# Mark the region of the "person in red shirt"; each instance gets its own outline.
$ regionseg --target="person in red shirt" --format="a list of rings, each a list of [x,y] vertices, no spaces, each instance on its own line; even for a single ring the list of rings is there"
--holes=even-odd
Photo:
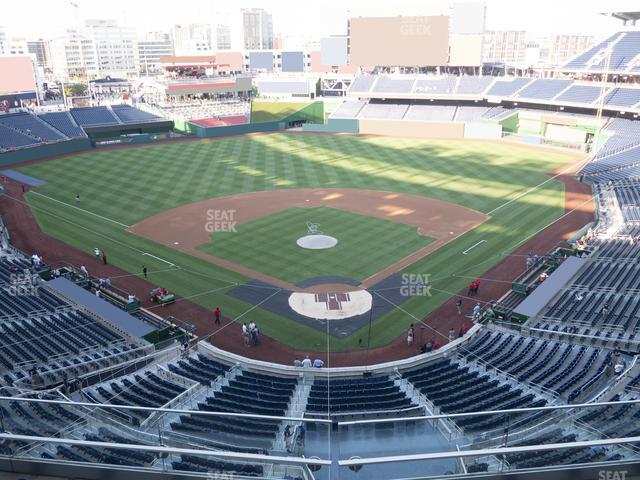
[[[214,310],[215,320],[215,324],[220,324],[221,311],[219,307],[216,307],[215,312]]]

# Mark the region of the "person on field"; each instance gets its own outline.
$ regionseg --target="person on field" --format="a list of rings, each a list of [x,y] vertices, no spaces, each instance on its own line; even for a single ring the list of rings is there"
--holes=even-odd
[[[458,314],[459,315],[463,314],[462,313],[462,299],[460,298],[459,297],[456,301],[456,306]]]
[[[414,326],[415,325],[411,324],[407,332],[407,344],[409,347],[413,344],[415,333]]]
[[[220,323],[221,311],[219,307],[216,307],[215,312],[214,310],[215,320],[215,324],[219,325]]]
[[[100,259],[101,253],[99,248],[97,247],[94,248],[94,253],[96,260],[100,261]]]
[[[102,260],[104,265],[107,265],[107,256],[105,251],[102,251]]]
[[[78,194],[76,194],[75,200],[76,204],[79,204],[80,202],[80,195]]]
[[[143,275],[145,279],[148,278],[148,274],[147,267],[145,266],[142,267]]]
[[[451,328],[448,333],[448,338],[449,342],[451,342],[455,340],[455,330],[452,328]]]

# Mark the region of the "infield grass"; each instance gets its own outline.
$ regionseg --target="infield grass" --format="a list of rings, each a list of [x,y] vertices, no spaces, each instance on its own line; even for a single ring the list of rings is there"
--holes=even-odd
[[[418,235],[416,227],[327,207],[311,208],[292,208],[239,225],[232,231],[213,233],[209,242],[198,247],[202,251],[225,259],[256,271],[270,275],[293,284],[312,278],[323,276],[337,276],[361,281],[431,243],[434,239]],[[307,233],[307,221],[319,225],[322,233],[338,239],[338,244],[330,249],[318,250],[304,249],[297,245],[296,240]]]
[[[110,263],[138,275],[142,262],[155,272],[150,279],[206,307],[221,305],[228,316],[258,321],[264,333],[300,349],[325,350],[327,340],[322,333],[225,295],[233,283],[247,281],[240,275],[132,234],[124,228],[161,211],[199,200],[238,193],[276,189],[325,187],[373,189],[431,197],[469,207],[491,215],[489,220],[404,270],[411,273],[431,274],[433,297],[414,297],[393,312],[375,320],[371,334],[371,346],[383,345],[401,334],[417,318],[422,318],[466,285],[471,277],[484,273],[523,242],[562,215],[564,208],[563,184],[548,177],[546,173],[575,158],[564,153],[509,143],[474,141],[429,141],[403,138],[285,134],[281,133],[107,150],[99,150],[17,168],[21,172],[49,182],[26,196],[43,231],[90,254],[96,246],[109,252]],[[330,339],[332,350],[355,349],[366,332],[360,331],[343,340]],[[168,269],[168,265],[143,254],[150,253],[180,267]],[[378,252],[362,251],[363,261],[372,260]],[[80,210],[74,204],[75,193],[81,194]],[[383,291],[375,295],[377,302],[386,302]],[[463,251],[484,239],[483,243],[463,255]]]

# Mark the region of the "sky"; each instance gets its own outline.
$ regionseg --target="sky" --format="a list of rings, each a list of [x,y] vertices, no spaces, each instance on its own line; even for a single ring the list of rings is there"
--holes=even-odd
[[[236,0],[230,3],[217,0],[188,0],[186,9],[177,7],[181,3],[158,0],[111,0],[107,2],[95,0],[36,0],[9,1],[3,0],[0,26],[4,26],[9,37],[49,37],[81,23],[87,18],[114,18],[123,24],[136,27],[139,35],[147,31],[168,30],[174,23],[217,22],[239,26],[241,8],[261,7],[273,13],[274,31],[283,35],[309,36],[316,37],[345,33],[345,19],[350,16],[425,15],[446,13],[449,3],[438,0],[324,0],[317,2],[294,0],[276,0],[266,1]],[[485,0],[487,5],[487,30],[524,30],[540,36],[552,33],[584,33],[602,37],[622,26],[620,22],[597,14],[603,11],[640,10],[639,0],[529,0]]]

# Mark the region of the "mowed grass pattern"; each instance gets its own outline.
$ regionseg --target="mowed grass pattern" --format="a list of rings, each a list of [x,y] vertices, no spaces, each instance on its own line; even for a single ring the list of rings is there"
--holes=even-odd
[[[17,169],[22,172],[50,182],[34,190],[59,201],[32,194],[26,196],[43,231],[90,254],[96,246],[109,252],[110,262],[137,275],[143,263],[155,271],[151,280],[209,308],[221,304],[227,315],[260,322],[262,332],[299,348],[326,349],[326,341],[323,334],[225,295],[234,282],[246,281],[242,276],[129,233],[121,225],[107,221],[95,214],[129,225],[155,213],[199,200],[236,193],[277,189],[316,187],[362,188],[421,195],[455,203],[487,213],[505,204],[486,222],[406,269],[406,272],[432,274],[432,298],[414,298],[375,322],[371,333],[371,346],[384,344],[403,332],[410,322],[423,317],[468,283],[470,277],[481,274],[562,214],[564,209],[563,184],[547,177],[548,172],[574,158],[558,152],[504,142],[460,141],[433,141],[384,137],[271,134],[88,152]],[[342,340],[332,340],[332,350],[356,349],[364,331]],[[176,264],[181,269],[167,269],[167,264],[144,256],[146,252]],[[81,193],[80,207],[88,212],[74,208],[75,193]],[[460,253],[481,240],[486,242],[464,255]],[[365,259],[377,252],[363,251]]]
[[[312,208],[292,208],[237,226],[235,231],[214,233],[210,242],[197,248],[203,251],[294,284],[306,279],[322,276],[338,276],[361,281],[431,243],[434,239],[419,235],[415,227],[391,221],[366,216],[328,207]],[[307,233],[307,222],[319,224],[322,233],[338,238],[338,244],[333,248],[322,250],[311,250],[298,247],[296,240]]]

